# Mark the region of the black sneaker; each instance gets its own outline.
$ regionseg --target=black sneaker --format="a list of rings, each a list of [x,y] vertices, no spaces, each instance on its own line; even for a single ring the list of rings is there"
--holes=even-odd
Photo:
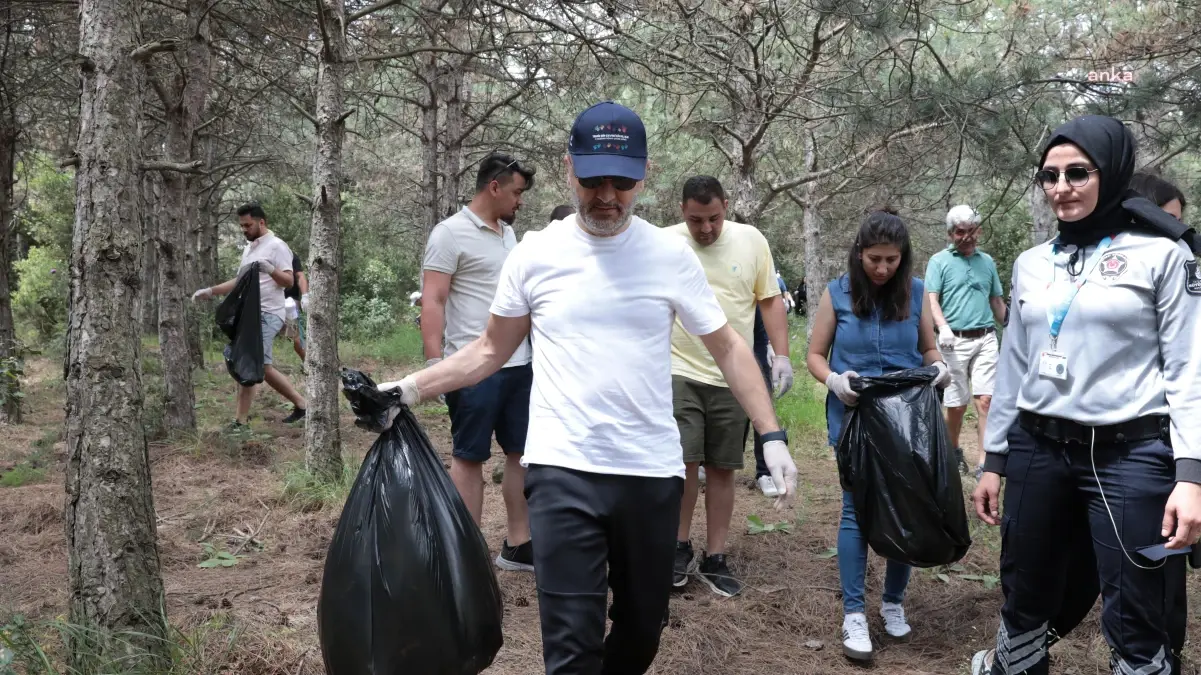
[[[743,591],[743,584],[733,576],[727,564],[725,554],[713,554],[705,557],[699,567],[699,578],[708,585],[713,592],[725,597],[734,597]]]
[[[528,541],[515,547],[509,545],[506,538],[503,543],[501,551],[495,559],[495,563],[498,568],[508,571],[523,571],[534,572],[532,542]]]
[[[964,452],[962,448],[955,448],[955,456],[961,475],[965,476],[969,475],[970,468],[966,461]]]
[[[283,419],[283,423],[293,423],[301,420],[305,418],[307,413],[306,409],[297,407],[294,406],[293,412]]]
[[[690,541],[682,542],[677,541],[673,567],[673,586],[678,588],[687,585],[689,574],[695,571],[696,565],[696,558]]]

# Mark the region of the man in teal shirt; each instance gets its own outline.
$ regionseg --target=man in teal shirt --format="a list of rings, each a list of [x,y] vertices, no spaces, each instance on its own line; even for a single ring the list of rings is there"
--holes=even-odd
[[[995,379],[998,345],[994,321],[1003,325],[1007,312],[1000,280],[993,257],[977,249],[981,217],[971,206],[957,205],[948,212],[946,222],[950,245],[929,259],[924,282],[931,301],[932,314],[939,333],[938,344],[951,372],[952,382],[945,391],[944,404],[947,408],[948,428],[963,470],[968,468],[959,443],[963,420],[969,398],[973,399],[978,416],[978,429],[981,449]],[[982,450],[976,458],[976,477],[980,475],[983,456]]]

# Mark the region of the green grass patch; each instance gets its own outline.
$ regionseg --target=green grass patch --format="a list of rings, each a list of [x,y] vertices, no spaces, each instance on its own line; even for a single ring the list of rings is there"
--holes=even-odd
[[[23,462],[0,475],[0,487],[20,487],[26,485],[45,482],[46,477],[46,473],[45,469],[32,466],[25,462]]]
[[[290,464],[285,468],[283,498],[294,505],[302,511],[313,511],[329,507],[340,508],[345,502],[359,470],[360,460],[343,457],[343,473],[340,481],[328,481],[312,473],[301,463]]]
[[[806,335],[806,320],[801,317],[790,316],[790,358],[794,372],[794,386],[788,393],[775,401],[776,413],[779,422],[789,433],[794,448],[804,446],[819,455],[826,453],[827,442],[826,438],[827,432],[825,413],[826,388],[813,379],[806,366],[806,357],[808,346]]]
[[[184,631],[168,625],[166,637],[156,637],[133,631],[109,631],[56,620],[30,624],[17,614],[0,626],[0,675],[14,675],[21,673],[52,675],[73,675],[87,673],[121,673],[125,675],[216,675],[227,671],[242,631],[219,614],[192,630]],[[70,645],[74,656],[73,663],[67,665],[66,645]],[[161,654],[151,654],[151,647],[158,647]]]
[[[45,432],[41,438],[32,442],[30,454],[19,463],[0,474],[0,487],[16,487],[45,482],[48,469],[53,460],[53,449],[55,445],[61,438],[62,431],[60,426]]]
[[[422,339],[419,329],[410,322],[396,324],[395,330],[377,340],[348,340],[341,343],[339,351],[342,362],[350,368],[356,361],[371,360],[389,363],[419,363],[424,362]]]

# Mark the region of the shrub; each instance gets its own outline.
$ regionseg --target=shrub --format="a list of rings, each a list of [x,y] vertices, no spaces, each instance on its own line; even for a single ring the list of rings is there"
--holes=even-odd
[[[43,343],[51,342],[65,331],[69,287],[69,273],[64,260],[58,257],[52,248],[42,247],[31,247],[27,257],[14,263],[18,286],[12,297],[12,306],[14,318],[21,330],[33,334],[28,342]]]

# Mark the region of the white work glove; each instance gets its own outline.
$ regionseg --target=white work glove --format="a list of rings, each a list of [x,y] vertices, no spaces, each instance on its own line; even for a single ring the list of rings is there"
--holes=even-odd
[[[381,391],[386,391],[399,388],[401,396],[401,403],[406,406],[412,406],[420,401],[420,393],[418,389],[413,375],[409,375],[399,381],[387,382],[380,384],[377,388]]]
[[[774,505],[777,510],[783,509],[790,504],[795,496],[797,481],[797,468],[784,441],[775,440],[764,443],[763,450],[764,461],[779,495]]]
[[[955,342],[955,336],[950,326],[945,324],[939,328],[938,343],[940,350],[948,350],[953,349]]]
[[[830,391],[842,402],[848,406],[856,406],[860,395],[851,389],[850,382],[850,378],[859,376],[855,371],[848,371],[840,374],[832,372],[826,379],[825,384]]]
[[[302,310],[308,312],[309,297],[309,293],[304,293],[301,297],[300,305]]]
[[[951,384],[951,374],[946,363],[942,361],[935,361],[932,365],[936,367],[938,371],[938,374],[933,383],[937,388],[944,389]]]
[[[191,301],[195,303],[202,300],[207,300],[213,297],[212,289],[211,288],[203,288],[196,291],[191,297]]]
[[[771,380],[777,398],[781,397],[792,388],[794,381],[794,372],[789,357],[778,355],[773,358],[771,370]]]

